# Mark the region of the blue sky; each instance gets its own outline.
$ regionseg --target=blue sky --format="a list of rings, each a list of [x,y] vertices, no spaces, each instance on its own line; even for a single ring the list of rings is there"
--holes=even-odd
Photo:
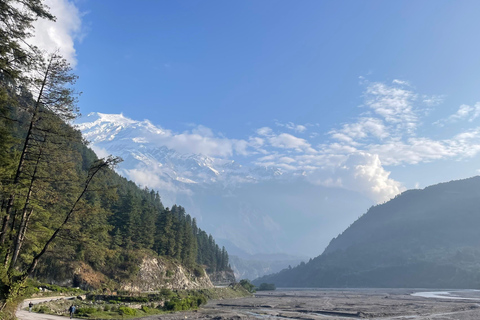
[[[214,144],[226,143],[226,153],[213,148],[203,150],[206,155],[233,159],[247,165],[281,165],[286,170],[312,170],[315,184],[348,186],[363,178],[357,188],[370,187],[372,200],[382,201],[406,188],[421,187],[434,183],[476,175],[479,168],[480,133],[479,124],[480,96],[479,21],[480,1],[138,1],[48,0],[57,17],[57,35],[48,34],[75,66],[75,71],[80,77],[77,88],[84,93],[80,100],[81,112],[121,113],[128,118],[139,120],[149,119],[153,124],[171,131],[173,137],[186,133],[200,136]],[[47,33],[47,24],[39,24],[37,34]],[[46,39],[36,36],[39,46]],[[199,143],[192,151],[199,152]],[[326,175],[324,170],[336,173]]]
[[[477,31],[478,27],[477,17],[480,7],[479,2],[445,1],[264,1],[116,1],[83,1],[78,3],[86,33],[82,42],[76,45],[80,89],[85,92],[80,105],[83,112],[96,111],[111,113],[120,111],[139,119],[147,118],[179,131],[188,123],[202,124],[233,138],[243,138],[249,126],[254,128],[270,124],[272,119],[302,123],[316,121],[327,131],[334,125],[358,114],[363,89],[358,84],[358,77],[363,76],[373,81],[406,80],[426,94],[446,95],[454,106],[464,103],[475,103],[479,81],[475,76],[479,70]]]

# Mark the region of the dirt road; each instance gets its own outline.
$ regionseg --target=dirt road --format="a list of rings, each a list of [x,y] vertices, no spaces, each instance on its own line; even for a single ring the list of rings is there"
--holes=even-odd
[[[50,315],[30,312],[23,309],[27,308],[30,301],[34,304],[47,301],[58,299],[68,299],[74,297],[56,296],[57,297],[40,298],[28,299],[24,300],[22,304],[20,304],[17,310],[16,315],[19,320],[63,320],[67,319],[66,317]]]

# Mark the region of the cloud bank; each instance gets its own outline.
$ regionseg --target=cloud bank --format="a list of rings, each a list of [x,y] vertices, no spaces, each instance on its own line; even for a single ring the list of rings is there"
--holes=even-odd
[[[93,137],[99,141],[118,139],[117,135],[124,135],[136,142],[160,147],[164,146],[182,154],[200,154],[217,160],[240,160],[248,166],[262,168],[272,168],[286,176],[304,177],[313,184],[341,188],[358,192],[377,202],[384,202],[406,189],[403,185],[390,177],[390,171],[397,166],[411,165],[447,159],[459,160],[476,156],[480,151],[480,127],[473,126],[480,113],[480,102],[473,106],[461,105],[454,114],[434,121],[428,121],[427,115],[435,114],[436,109],[443,100],[440,96],[427,96],[415,91],[407,81],[394,80],[390,83],[362,81],[364,89],[358,115],[350,121],[330,128],[321,128],[317,125],[307,124],[284,123],[274,120],[275,127],[266,126],[257,129],[246,139],[230,139],[203,126],[197,126],[183,132],[176,132],[154,125],[147,120],[141,122],[135,121],[121,115],[100,115],[96,121],[83,124],[83,131],[87,138]],[[468,129],[460,129],[450,137],[439,139],[418,134],[429,130],[420,130],[428,127],[437,128],[439,124],[444,125],[459,122],[470,125]],[[142,128],[138,136],[131,137],[120,128]],[[136,171],[131,173],[143,181],[153,178]],[[89,124],[92,128],[102,128],[101,133],[88,131]],[[117,124],[108,130],[103,129],[113,123]],[[183,178],[188,183],[189,176]]]

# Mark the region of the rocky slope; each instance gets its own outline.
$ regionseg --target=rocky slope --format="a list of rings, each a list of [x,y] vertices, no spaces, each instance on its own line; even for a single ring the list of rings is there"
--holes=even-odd
[[[75,262],[67,266],[60,272],[53,270],[46,274],[37,274],[38,278],[46,282],[63,286],[68,286],[79,287],[86,290],[92,289],[113,288],[117,288],[121,290],[136,292],[141,292],[156,291],[164,288],[171,289],[195,289],[212,288],[213,285],[208,275],[202,270],[189,270],[183,266],[177,261],[163,257],[155,257],[148,255],[144,255],[136,273],[130,279],[121,281],[110,279],[105,275],[92,269],[89,265],[81,262]]]
[[[163,288],[174,289],[190,289],[211,288],[213,285],[209,278],[204,272],[201,274],[197,274],[185,268],[180,264],[172,260],[168,260],[161,258],[144,257],[142,263],[136,276],[130,281],[122,284],[121,288],[124,290],[137,292],[156,291]]]

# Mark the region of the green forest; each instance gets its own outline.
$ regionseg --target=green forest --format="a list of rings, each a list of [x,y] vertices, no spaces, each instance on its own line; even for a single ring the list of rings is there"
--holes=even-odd
[[[216,244],[212,236],[199,228],[196,221],[180,206],[165,208],[158,193],[153,190],[143,189],[115,173],[114,168],[121,159],[111,157],[99,160],[71,123],[79,114],[77,103],[80,93],[76,91],[74,85],[77,78],[69,64],[55,51],[48,53],[24,44],[32,31],[32,23],[37,19],[56,20],[40,0],[15,1],[0,0],[0,125],[0,311],[21,294],[26,280],[33,275],[40,278],[53,272],[59,276],[68,264],[80,260],[113,280],[129,279],[138,269],[141,253],[155,254],[181,262],[184,266],[198,273],[230,270],[227,251]]]

